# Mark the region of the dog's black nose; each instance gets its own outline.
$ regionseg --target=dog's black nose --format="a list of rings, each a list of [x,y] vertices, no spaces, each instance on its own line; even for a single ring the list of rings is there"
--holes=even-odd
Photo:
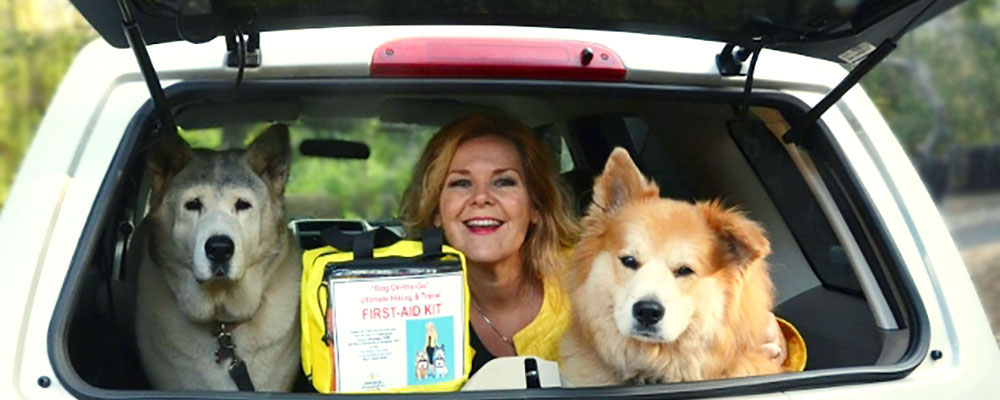
[[[235,248],[234,243],[228,236],[217,235],[209,238],[205,244],[205,252],[207,257],[212,261],[216,263],[221,263],[230,260],[234,253]],[[212,271],[217,275],[219,275],[219,271]]]
[[[664,308],[658,301],[643,300],[633,304],[633,317],[643,326],[648,327],[655,324],[661,320],[665,312]]]

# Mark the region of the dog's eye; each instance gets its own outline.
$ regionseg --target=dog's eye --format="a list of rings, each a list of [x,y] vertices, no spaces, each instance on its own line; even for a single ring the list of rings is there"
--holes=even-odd
[[[688,276],[694,274],[694,271],[689,267],[685,265],[677,269],[674,273],[676,277],[683,277]]]
[[[189,210],[190,211],[200,211],[202,208],[202,204],[199,199],[195,198],[195,199],[187,201],[184,205],[185,209]]]
[[[252,205],[248,202],[241,199],[240,199],[235,203],[235,207],[237,211],[241,211],[246,210],[252,207]]]
[[[634,257],[630,256],[623,256],[619,259],[623,266],[624,266],[630,269],[637,269],[638,267],[638,263]]]

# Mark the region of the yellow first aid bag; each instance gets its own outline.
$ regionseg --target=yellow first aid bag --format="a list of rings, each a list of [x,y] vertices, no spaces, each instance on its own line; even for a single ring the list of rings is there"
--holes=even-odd
[[[472,363],[468,327],[469,296],[464,255],[455,249],[444,245],[441,230],[427,230],[420,241],[403,240],[383,227],[349,236],[332,228],[322,232],[323,241],[330,245],[304,252],[301,294],[301,356],[303,368],[316,390],[322,393],[349,392],[421,392],[458,390],[467,379]]]

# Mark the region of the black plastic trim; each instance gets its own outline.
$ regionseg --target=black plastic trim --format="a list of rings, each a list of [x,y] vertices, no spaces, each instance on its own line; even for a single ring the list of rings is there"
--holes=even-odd
[[[873,241],[886,256],[888,278],[896,284],[904,313],[910,322],[911,339],[902,360],[892,365],[842,368],[725,380],[677,383],[662,385],[567,389],[533,389],[521,391],[454,392],[448,397],[466,399],[507,398],[658,398],[666,395],[672,398],[694,398],[753,394],[893,380],[908,375],[927,355],[929,347],[929,324],[923,304],[898,251],[869,199],[865,198],[855,171],[845,168],[846,158],[824,126],[821,131],[809,136],[818,139],[813,143],[803,143],[806,148],[830,151],[848,181],[844,188],[859,201],[862,220],[877,233]],[[99,190],[74,254],[48,330],[49,359],[60,382],[71,394],[79,398],[126,399],[148,398],[181,399],[218,398],[222,399],[299,398],[318,398],[314,395],[298,393],[178,392],[127,391],[96,388],[83,381],[73,369],[68,356],[66,334],[79,290],[80,277],[98,242],[100,228],[109,212],[112,200],[144,132],[149,132],[154,115],[153,105],[148,101],[131,121],[115,154]],[[479,93],[484,94],[515,93],[568,93],[576,95],[625,96],[640,98],[667,98],[674,100],[710,101],[739,104],[743,99],[741,90],[711,89],[641,84],[528,81],[389,79],[366,79],[347,79],[245,82],[240,96],[281,96],[291,92],[301,95],[351,92],[399,94]],[[209,99],[231,99],[231,82],[191,82],[173,85],[165,91],[174,106]],[[787,94],[761,90],[753,93],[750,100],[752,105],[776,108],[789,116],[809,109],[805,103]],[[392,394],[388,395],[341,395],[352,398],[407,398],[427,396],[418,394]]]

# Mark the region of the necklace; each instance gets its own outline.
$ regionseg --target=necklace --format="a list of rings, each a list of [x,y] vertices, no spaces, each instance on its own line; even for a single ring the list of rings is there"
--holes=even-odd
[[[473,307],[477,310],[482,320],[506,343],[512,346],[515,346],[510,339],[499,331],[474,300],[471,303]]]

